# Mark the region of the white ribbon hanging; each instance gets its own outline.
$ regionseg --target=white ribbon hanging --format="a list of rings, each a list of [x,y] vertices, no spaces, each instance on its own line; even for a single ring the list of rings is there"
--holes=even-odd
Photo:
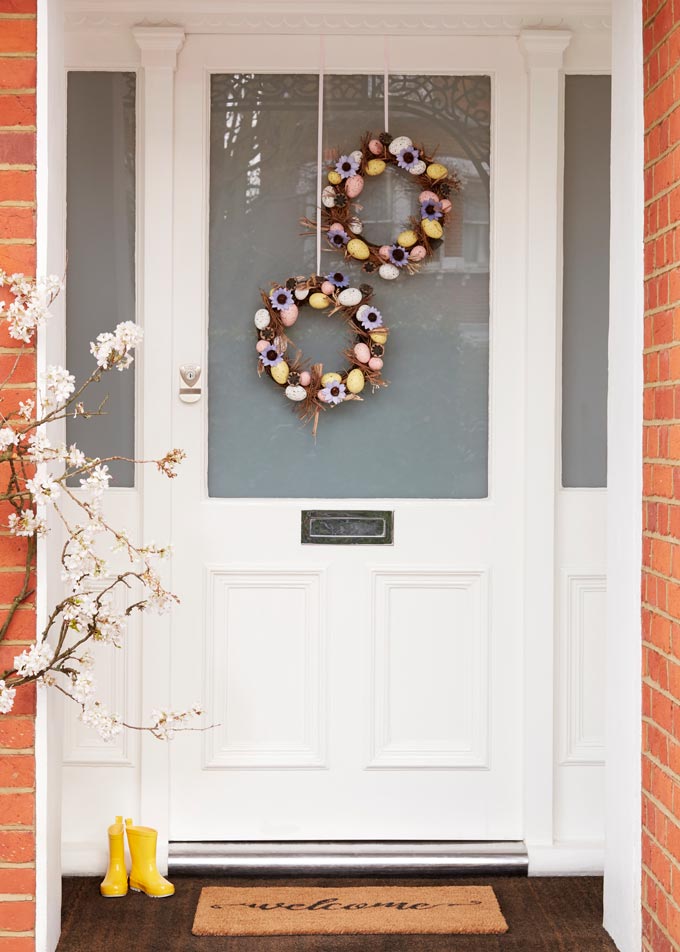
[[[324,35],[320,35],[319,64],[318,104],[317,153],[317,188],[318,204],[316,234],[316,275],[321,273],[322,202],[321,198],[323,187],[323,133],[325,50]]]
[[[389,39],[387,35],[384,35],[384,131],[389,132]]]

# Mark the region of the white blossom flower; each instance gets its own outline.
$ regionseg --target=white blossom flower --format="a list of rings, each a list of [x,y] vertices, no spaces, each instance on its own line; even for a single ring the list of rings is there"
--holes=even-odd
[[[87,490],[92,500],[97,503],[101,500],[104,492],[107,488],[110,480],[112,478],[107,466],[100,464],[91,469],[88,476],[80,480],[81,488]]]
[[[45,505],[49,500],[53,500],[59,497],[60,493],[60,486],[51,476],[47,475],[41,477],[37,476],[32,479],[26,481],[26,488],[38,505]]]
[[[185,727],[187,721],[194,717],[197,717],[203,714],[202,708],[198,705],[194,706],[184,711],[160,710],[156,709],[151,712],[151,731],[157,738],[162,739],[169,740],[173,738],[176,731]]]
[[[21,676],[33,676],[38,675],[48,668],[54,657],[54,650],[48,642],[45,641],[40,643],[34,644],[14,658],[14,666],[17,672]]]
[[[88,704],[92,698],[95,687],[94,677],[91,666],[79,671],[72,676],[70,688],[70,693],[74,700],[83,705]]]
[[[128,368],[134,362],[130,351],[140,344],[143,336],[143,330],[132,321],[126,321],[118,324],[114,332],[106,332],[98,335],[95,342],[90,342],[90,350],[100,368],[107,370],[115,366],[120,371]]]
[[[101,702],[88,700],[83,706],[80,717],[83,723],[95,729],[105,741],[109,741],[119,734],[123,727],[120,716],[109,712]]]
[[[9,447],[18,443],[19,439],[14,430],[8,426],[0,428],[0,451],[6,451]]]
[[[0,713],[4,714],[8,713],[12,710],[16,693],[16,689],[6,684],[4,680],[0,679]]]
[[[59,366],[49,366],[41,377],[44,387],[42,395],[42,405],[45,410],[50,411],[64,405],[75,390],[75,377],[64,368]]]
[[[53,448],[49,439],[43,431],[38,431],[30,435],[28,439],[28,448],[25,456],[31,461],[39,463],[54,459],[57,453]]]
[[[11,513],[8,518],[8,526],[10,533],[16,536],[22,536],[29,537],[35,535],[42,535],[46,533],[47,527],[45,520],[34,513],[32,509],[23,509],[20,514],[16,513]]]
[[[49,307],[63,286],[61,279],[54,275],[34,281],[21,274],[8,275],[4,272],[0,272],[0,286],[8,286],[14,298],[3,311],[9,326],[9,334],[12,338],[29,343],[36,328],[44,324],[49,316]]]
[[[86,460],[85,454],[78,448],[76,444],[72,444],[68,449],[66,456],[66,461],[69,466],[76,468],[84,467]]]
[[[35,401],[31,399],[27,399],[29,400],[19,402],[19,415],[25,420],[30,420],[33,414],[33,410],[35,409]]]

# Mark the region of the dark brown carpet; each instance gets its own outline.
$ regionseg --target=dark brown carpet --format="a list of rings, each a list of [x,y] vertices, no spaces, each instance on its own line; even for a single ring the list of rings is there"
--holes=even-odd
[[[602,928],[602,880],[597,878],[531,878],[455,879],[455,885],[493,885],[510,932],[496,936],[450,936],[428,935],[256,937],[192,937],[191,927],[202,886],[253,885],[253,879],[176,877],[176,896],[156,901],[134,892],[121,899],[102,899],[98,893],[99,879],[70,877],[64,880],[62,924],[63,931],[57,952],[109,952],[113,948],[128,952],[315,952],[497,952],[615,952],[615,947]],[[416,885],[432,885],[432,879],[387,880],[309,879],[303,880],[257,879],[259,885],[316,885],[320,886],[397,885],[406,882]],[[438,885],[448,884],[440,879]]]

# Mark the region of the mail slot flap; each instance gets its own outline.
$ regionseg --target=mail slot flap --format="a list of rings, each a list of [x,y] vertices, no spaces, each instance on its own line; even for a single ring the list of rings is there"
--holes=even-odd
[[[312,510],[301,512],[301,543],[306,544],[358,545],[360,544],[387,545],[393,544],[393,511]]]

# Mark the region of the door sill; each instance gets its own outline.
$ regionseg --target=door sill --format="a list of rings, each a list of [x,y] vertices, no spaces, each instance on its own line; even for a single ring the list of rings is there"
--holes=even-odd
[[[436,841],[344,841],[302,842],[170,842],[168,862],[169,875],[236,876],[261,875],[278,876],[474,876],[513,875],[524,876],[528,874],[528,856],[525,843],[521,841],[486,842]]]

